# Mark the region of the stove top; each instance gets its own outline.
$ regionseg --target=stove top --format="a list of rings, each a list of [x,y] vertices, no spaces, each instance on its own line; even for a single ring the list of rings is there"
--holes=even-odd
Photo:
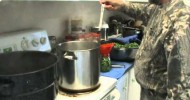
[[[77,100],[99,100],[105,96],[107,94],[113,89],[115,88],[117,81],[116,79],[108,77],[102,76],[100,76],[100,87],[97,89],[93,91],[83,93],[71,94],[60,92],[58,94],[55,100],[76,100],[77,97]]]

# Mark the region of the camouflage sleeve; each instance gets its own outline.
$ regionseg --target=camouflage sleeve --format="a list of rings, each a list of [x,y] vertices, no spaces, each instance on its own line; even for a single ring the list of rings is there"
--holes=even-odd
[[[135,19],[135,20],[139,20],[143,21],[144,25],[146,26],[149,19],[152,11],[153,11],[156,6],[152,4],[142,3],[133,3],[127,2],[126,1],[125,6],[122,7],[120,11]]]
[[[167,91],[168,95],[167,100],[190,100],[190,10],[187,10],[187,8],[181,9],[182,8],[178,9],[177,9],[169,16],[172,22],[173,22],[172,28],[173,29],[168,32],[169,35],[167,37],[165,42],[164,43],[166,53],[167,63],[168,76],[167,83]]]

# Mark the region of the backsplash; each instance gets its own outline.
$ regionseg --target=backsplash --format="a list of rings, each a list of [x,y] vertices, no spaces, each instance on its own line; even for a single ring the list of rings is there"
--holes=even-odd
[[[100,12],[100,5],[98,1],[87,1],[89,2],[81,1],[27,1],[16,1],[12,2],[5,1],[1,2],[0,3],[0,34],[7,32],[21,30],[31,28],[41,28],[47,30],[48,34],[50,35],[54,35],[57,37],[64,37],[68,32],[68,25],[67,23],[69,18],[73,18],[78,17],[82,18],[84,27],[85,26],[91,26],[97,24],[98,24],[99,20]],[[105,15],[104,19],[106,20],[108,16],[108,11],[105,11]]]

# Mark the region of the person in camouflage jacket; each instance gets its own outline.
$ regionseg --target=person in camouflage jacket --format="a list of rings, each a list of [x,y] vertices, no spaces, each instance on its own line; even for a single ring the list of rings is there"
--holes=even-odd
[[[135,58],[134,66],[135,72],[135,76],[137,81],[141,86],[141,100],[190,100],[190,0],[149,0],[149,3],[145,4],[141,4],[128,2],[123,0],[102,0],[101,2],[107,10],[119,10],[138,20],[142,20],[145,27],[144,30],[144,35],[140,46]],[[135,92],[134,90],[129,92]]]

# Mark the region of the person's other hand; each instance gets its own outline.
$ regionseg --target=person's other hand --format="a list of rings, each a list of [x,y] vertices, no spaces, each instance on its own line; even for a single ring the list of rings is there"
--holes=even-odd
[[[117,10],[123,6],[125,5],[125,1],[123,0],[100,0],[100,3],[103,4],[105,9],[110,10]]]

